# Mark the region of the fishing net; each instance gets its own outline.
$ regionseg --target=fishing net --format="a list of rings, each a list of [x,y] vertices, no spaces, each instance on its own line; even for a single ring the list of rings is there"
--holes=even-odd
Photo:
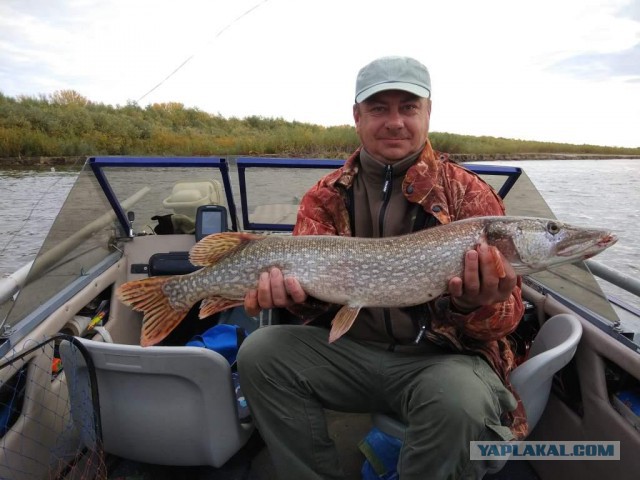
[[[88,479],[107,479],[107,474],[104,455],[101,446],[101,428],[98,415],[99,409],[95,378],[91,362],[82,345],[68,335],[58,335],[27,345],[21,352],[13,352],[9,360],[0,365],[0,479],[7,480],[53,479],[57,480]]]

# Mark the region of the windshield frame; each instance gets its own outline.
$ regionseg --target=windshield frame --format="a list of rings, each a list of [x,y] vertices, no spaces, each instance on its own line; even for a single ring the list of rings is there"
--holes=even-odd
[[[265,230],[285,232],[293,231],[294,225],[282,223],[258,223],[250,221],[248,204],[249,192],[247,177],[247,170],[254,168],[274,168],[319,169],[334,170],[343,166],[346,161],[338,159],[267,158],[259,157],[238,157],[234,159],[238,170],[242,217],[244,229],[253,230]],[[498,190],[498,194],[503,200],[515,184],[522,173],[521,167],[466,164],[459,164],[465,168],[479,175],[502,176],[507,177]]]
[[[238,231],[235,203],[233,197],[229,174],[229,166],[226,158],[216,157],[113,157],[90,157],[88,162],[114,211],[121,225],[130,238],[134,238],[134,232],[123,207],[117,198],[109,182],[103,169],[107,167],[134,168],[156,167],[213,168],[219,170],[222,177],[227,204],[231,218],[233,231]]]

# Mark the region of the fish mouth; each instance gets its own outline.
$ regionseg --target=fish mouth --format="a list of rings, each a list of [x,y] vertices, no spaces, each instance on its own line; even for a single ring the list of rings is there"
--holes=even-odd
[[[612,234],[608,234],[599,241],[588,251],[586,251],[583,257],[585,260],[593,257],[599,253],[603,250],[613,245],[618,241],[618,237]]]
[[[614,244],[618,241],[618,237],[615,235],[611,234],[607,234],[596,244],[597,246],[602,248],[606,248]]]
[[[587,259],[592,257],[616,243],[619,237],[611,233],[608,232],[600,236],[601,237],[596,241],[589,241],[588,237],[586,241],[582,238],[566,244],[562,246],[562,248],[557,251],[557,256]]]

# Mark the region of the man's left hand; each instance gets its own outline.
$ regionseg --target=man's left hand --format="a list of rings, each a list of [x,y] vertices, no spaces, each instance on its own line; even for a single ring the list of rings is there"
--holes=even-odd
[[[517,283],[517,276],[513,268],[497,249],[486,244],[481,244],[474,250],[468,251],[465,255],[464,271],[462,277],[453,277],[448,284],[452,304],[456,309],[465,312],[470,312],[482,306],[503,302],[508,299]]]

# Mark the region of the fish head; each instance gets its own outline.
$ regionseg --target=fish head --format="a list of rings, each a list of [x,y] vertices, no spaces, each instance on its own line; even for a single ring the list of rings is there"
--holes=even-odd
[[[486,238],[488,243],[497,247],[514,268],[518,274],[534,273],[550,267],[587,259],[594,256],[616,243],[617,237],[609,230],[578,227],[552,219],[517,217],[499,217],[488,223],[485,229]]]

